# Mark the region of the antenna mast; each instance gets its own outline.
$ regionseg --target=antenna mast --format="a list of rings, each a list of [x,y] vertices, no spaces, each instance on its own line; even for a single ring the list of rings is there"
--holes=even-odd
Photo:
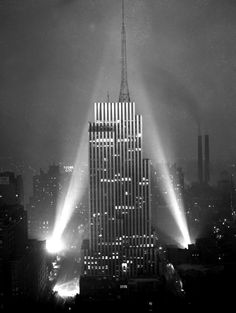
[[[129,90],[128,88],[127,69],[127,64],[126,45],[126,35],[124,17],[124,0],[122,0],[122,22],[121,41],[121,59],[122,63],[121,68],[121,84],[119,98],[119,102],[130,102]]]

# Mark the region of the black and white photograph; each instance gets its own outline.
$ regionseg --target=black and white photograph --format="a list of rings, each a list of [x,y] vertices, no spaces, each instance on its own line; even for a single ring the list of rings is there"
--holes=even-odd
[[[0,312],[50,313],[150,313],[215,311],[230,312],[234,306],[236,274],[236,0],[0,0]]]

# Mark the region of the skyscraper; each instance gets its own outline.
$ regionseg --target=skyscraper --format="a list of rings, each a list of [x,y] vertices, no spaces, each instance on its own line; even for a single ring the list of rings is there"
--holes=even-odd
[[[124,5],[122,0],[122,57],[121,88],[118,102],[94,103],[94,122],[89,123],[89,143],[90,209],[89,245],[85,251],[83,276],[127,277],[133,277],[157,273],[154,244],[154,237],[151,231],[150,163],[148,159],[143,159],[143,150],[142,141],[143,137],[142,122],[142,116],[135,114],[135,103],[130,101],[127,79],[127,69],[126,46],[124,15]]]

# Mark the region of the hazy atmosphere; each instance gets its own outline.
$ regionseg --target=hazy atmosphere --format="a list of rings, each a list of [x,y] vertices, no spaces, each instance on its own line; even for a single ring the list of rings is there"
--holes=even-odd
[[[88,111],[93,109],[93,102],[106,101],[108,92],[110,101],[118,101],[120,78],[120,13],[120,2],[113,0],[0,0],[0,68],[0,100],[1,106],[0,125],[2,158],[10,156],[20,160],[24,159],[31,164],[45,166],[49,162],[58,161],[74,162],[83,129],[87,127],[87,121],[94,119]],[[236,153],[235,112],[235,86],[236,82],[235,67],[236,5],[235,1],[185,0],[180,1],[168,0],[134,0],[126,2],[126,19],[128,70],[129,87],[132,101],[136,102],[138,112],[144,116],[144,124],[148,125],[150,116],[154,116],[157,123],[160,136],[165,143],[165,148],[170,158],[194,158],[196,153],[196,138],[199,123],[203,132],[207,130],[211,137],[211,159],[233,159]],[[152,137],[152,130],[144,126],[144,136]],[[147,156],[152,157],[145,143]],[[143,95],[148,93],[148,102]]]
[[[236,273],[236,155],[236,0],[0,0],[0,140],[1,144],[0,163],[0,312],[68,313],[87,312],[139,313],[178,311],[185,312],[222,307],[222,312],[228,312],[234,304]]]

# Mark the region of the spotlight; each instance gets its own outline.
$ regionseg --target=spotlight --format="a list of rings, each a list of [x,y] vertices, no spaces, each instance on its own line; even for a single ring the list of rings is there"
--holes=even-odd
[[[145,103],[145,106],[141,106],[144,111],[145,116],[148,112],[149,120],[149,127],[147,129],[148,132],[147,141],[149,140],[149,144],[151,155],[151,159],[153,159],[155,163],[161,164],[160,169],[160,175],[164,178],[162,182],[164,188],[166,192],[165,195],[167,205],[168,203],[168,208],[174,219],[178,230],[179,235],[177,235],[173,228],[168,230],[168,235],[172,237],[177,244],[183,248],[187,248],[191,241],[188,228],[187,221],[185,215],[183,202],[178,200],[174,187],[171,180],[169,171],[167,163],[167,149],[166,145],[163,145],[160,138],[157,122],[155,119],[155,111],[152,112],[148,96],[142,86],[146,84],[141,81],[140,88],[136,91],[141,103]],[[156,105],[155,108],[156,111]]]
[[[188,248],[188,245],[191,244],[191,241],[188,229],[188,227],[184,211],[184,209],[182,201],[177,200],[177,197],[173,186],[170,178],[170,174],[168,168],[166,164],[161,165],[161,170],[162,174],[165,178],[163,182],[166,190],[167,190],[167,193],[165,194],[167,203],[171,213],[172,214],[179,229],[181,234],[181,238],[177,239],[180,246],[184,248]],[[163,150],[162,152],[162,156],[164,156]]]
[[[79,279],[74,279],[70,281],[65,283],[60,284],[56,284],[54,288],[53,287],[53,291],[58,293],[58,295],[62,298],[66,298],[75,297],[77,293],[78,295],[80,292],[79,283]]]
[[[68,189],[62,198],[59,202],[57,209],[57,213],[54,226],[52,239],[53,238],[55,239],[49,241],[49,251],[52,251],[52,253],[62,250],[62,246],[61,239],[66,228],[74,212],[76,205],[82,197],[85,191],[87,175],[86,174],[86,179],[81,180],[82,172],[82,166],[86,163],[87,157],[87,151],[86,147],[87,141],[87,125],[84,129],[78,150],[76,159]]]
[[[46,247],[47,251],[51,254],[55,254],[60,252],[65,248],[63,243],[61,239],[59,238],[55,238],[53,237],[49,239],[46,242]]]

